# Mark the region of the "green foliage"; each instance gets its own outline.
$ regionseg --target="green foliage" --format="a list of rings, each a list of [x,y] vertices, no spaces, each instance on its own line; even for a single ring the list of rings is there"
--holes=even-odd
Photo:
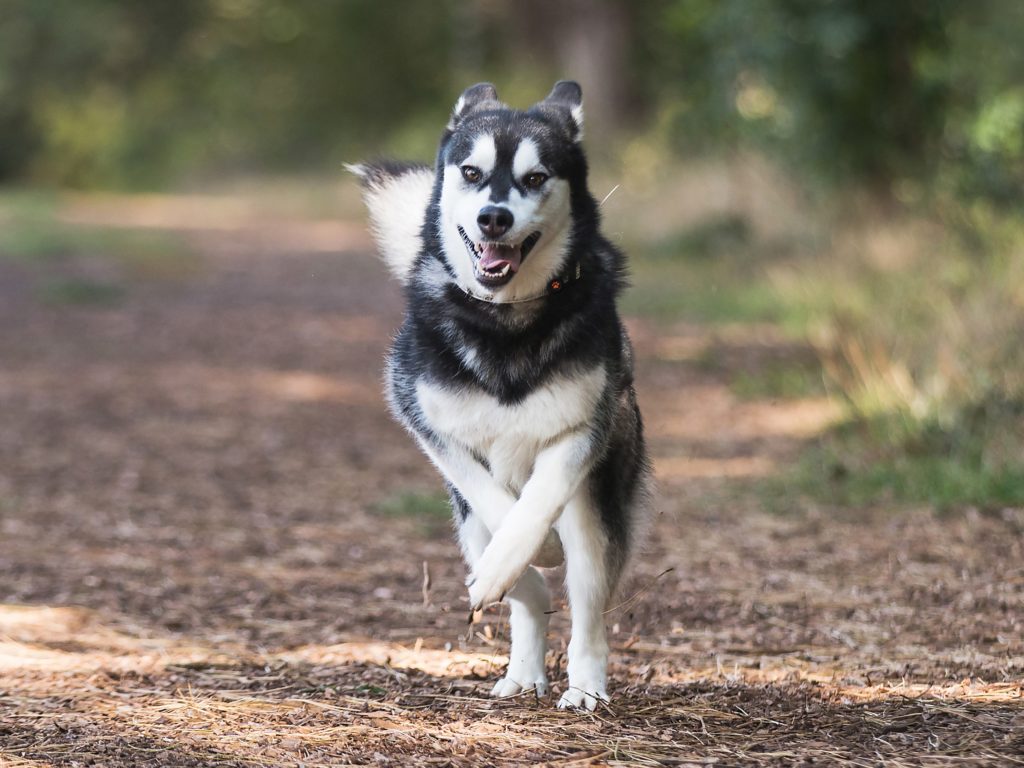
[[[411,492],[402,492],[378,504],[377,511],[382,514],[394,517],[418,517],[422,516],[448,519],[451,514],[450,503],[446,496],[439,494]]]
[[[780,270],[772,279],[782,301],[796,313],[800,304],[807,319],[805,331],[817,344],[829,390],[846,404],[849,421],[814,448],[794,482],[817,498],[855,505],[888,501],[928,503],[941,507],[964,505],[994,506],[1024,503],[1024,347],[1024,229],[1008,217],[976,217],[958,233],[946,227],[903,221],[876,222],[869,236],[838,235],[831,240],[827,258],[804,257]]]
[[[818,461],[845,468],[820,487],[860,500],[884,496],[940,502],[1019,499],[1019,471],[993,454],[1024,455],[1005,409],[978,405],[1024,401],[1024,231],[1021,220],[1024,163],[1024,3],[1013,0],[890,2],[883,0],[594,0],[565,6],[536,1],[505,5],[472,0],[156,0],[140,4],[106,0],[6,0],[0,4],[0,180],[80,187],[156,187],[189,184],[238,172],[327,170],[372,151],[428,158],[456,93],[473,81],[492,79],[513,104],[537,97],[555,77],[581,77],[592,103],[606,97],[602,121],[587,142],[595,157],[619,158],[629,179],[651,179],[672,154],[703,156],[755,148],[820,196],[811,215],[866,197],[874,201],[871,216],[844,209],[816,226],[816,240],[765,242],[743,215],[721,214],[673,236],[639,243],[626,311],[658,319],[715,323],[770,322],[811,339],[819,351],[829,390],[847,403],[854,429],[828,443]],[[104,305],[118,301],[124,280],[185,274],[199,262],[171,237],[60,225],[52,196],[0,200],[0,258],[16,258],[40,271],[40,296],[49,301]],[[785,366],[736,375],[732,388],[741,396],[796,396],[813,391],[821,377]],[[615,57],[579,55],[581,15],[613,20],[626,66],[598,66]],[[381,512],[448,518],[446,501],[413,495],[396,497]],[[600,142],[615,133],[615,119],[642,138],[610,153]],[[59,266],[86,260],[103,262],[97,280]],[[662,201],[670,218],[682,202]]]
[[[202,267],[202,260],[180,238],[167,233],[139,230],[126,230],[67,223],[59,218],[59,201],[54,195],[37,193],[8,193],[0,195],[0,261],[15,262],[26,272],[33,285],[33,295],[46,304],[104,308],[117,306],[124,300],[133,281],[176,280],[192,276]]]
[[[954,192],[985,195],[1006,202],[1019,197],[1024,171],[1022,90],[1024,6],[1011,0],[983,0],[973,3],[939,0],[923,3],[890,3],[883,0],[769,0],[752,4],[743,0],[674,0],[656,20],[665,31],[652,37],[665,67],[649,72],[659,85],[663,107],[672,117],[665,127],[682,149],[714,147],[751,141],[788,160],[811,180],[866,183],[876,189],[908,198],[920,195],[916,182],[935,179]]]
[[[756,144],[805,172],[806,179],[866,183],[906,200],[918,199],[926,187],[1008,203],[1018,199],[1024,174],[1024,45],[1024,5],[1013,0],[890,2],[883,0],[651,0],[592,0],[618,9],[606,16],[625,50],[629,81],[620,66],[591,70],[572,51],[588,40],[571,36],[587,3],[564,9],[531,1],[507,7],[470,0],[425,3],[406,0],[189,0],[125,3],[107,0],[8,0],[0,5],[0,179],[31,179],[76,186],[156,186],[236,170],[329,169],[370,149],[430,155],[445,115],[458,91],[474,80],[494,79],[513,102],[533,97],[556,76],[581,76],[595,101],[617,100],[601,112],[604,122],[648,117],[666,145],[687,153]],[[599,136],[611,135],[615,126],[603,123]]]
[[[700,18],[688,13],[675,20],[680,33],[696,35],[711,56],[712,87],[726,100],[722,115],[742,132],[766,139],[815,163],[823,172],[872,178],[902,170],[901,166],[924,160],[941,128],[943,82],[921,77],[916,63],[940,54],[945,42],[944,20],[951,2],[899,5],[881,2],[789,0],[753,4],[731,1],[709,4]]]
[[[732,378],[731,389],[736,396],[745,399],[799,399],[825,395],[820,368],[815,365],[805,365],[794,362],[786,363],[770,363],[755,371],[741,371]]]
[[[623,299],[626,313],[650,317],[664,321],[684,320],[715,323],[781,321],[787,309],[769,282],[759,256],[769,249],[762,243],[753,243],[750,225],[741,215],[712,216],[688,228],[651,243],[633,242],[627,247],[635,256],[631,263],[631,286]],[[737,280],[737,275],[744,275],[745,280]]]
[[[53,195],[36,192],[20,192],[0,195],[0,258],[29,262],[57,257],[64,252],[66,243],[61,236],[63,232],[55,218],[57,202]]]
[[[269,170],[279,166],[335,168],[357,144],[379,143],[381,133],[419,115],[432,114],[434,128],[450,106],[447,53],[452,47],[451,3],[427,4],[403,0],[386,3],[361,0],[196,0],[137,4],[92,0],[12,0],[0,6],[0,179],[26,177],[79,186],[156,186],[183,174],[240,168]]]
[[[709,217],[688,228],[645,248],[645,256],[672,261],[683,258],[709,259],[745,251],[750,244],[752,237],[751,227],[745,217],[735,213],[729,213]]]
[[[820,501],[847,506],[860,506],[884,503],[927,503],[941,510],[970,505],[991,509],[1024,504],[1024,465],[1019,461],[1024,452],[1024,403],[990,402],[964,407],[952,422],[922,421],[891,414],[845,424],[822,439],[775,491],[784,493],[794,487]]]
[[[649,260],[636,259],[631,272],[631,285],[622,302],[625,313],[649,317],[668,322],[682,320],[715,323],[778,321],[786,311],[777,294],[766,281],[737,282],[728,261],[722,260],[714,262]]]
[[[899,220],[876,222],[870,231],[862,225],[830,239],[826,253],[814,253],[776,270],[771,280],[791,316],[805,316],[804,330],[817,345],[834,391],[844,397],[852,412],[867,419],[884,412],[902,412],[917,420],[952,420],[960,409],[979,402],[1024,400],[1024,353],[1018,342],[1024,332],[1024,228],[1013,219],[1001,218],[977,222],[963,234],[925,221]]]
[[[790,237],[781,242],[766,241],[752,232],[745,238],[722,237],[724,218],[712,218],[655,242],[649,248],[632,244],[634,286],[627,295],[627,311],[657,320],[714,323],[774,322],[795,339],[807,339],[817,351],[817,364],[798,355],[757,359],[748,354],[726,359],[712,346],[697,363],[729,380],[733,393],[743,398],[798,398],[828,394],[845,406],[847,423],[812,446],[797,471],[768,489],[767,499],[790,500],[794,489],[831,504],[920,503],[939,507],[1015,505],[1024,499],[1024,332],[1024,224],[988,206],[977,204],[969,208],[949,206],[949,220],[844,207],[825,237]]]

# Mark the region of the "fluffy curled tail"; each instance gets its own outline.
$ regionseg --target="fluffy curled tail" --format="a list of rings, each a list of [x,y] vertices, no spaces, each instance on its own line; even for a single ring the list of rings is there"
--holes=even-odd
[[[386,161],[345,165],[347,169],[359,178],[363,189],[363,197],[369,212],[371,229],[379,251],[390,271],[403,285],[408,282],[413,265],[422,248],[421,232],[432,192],[435,176],[434,170],[427,165]]]

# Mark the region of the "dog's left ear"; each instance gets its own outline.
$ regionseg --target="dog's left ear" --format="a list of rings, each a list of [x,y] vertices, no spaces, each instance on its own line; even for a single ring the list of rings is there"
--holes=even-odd
[[[575,141],[580,141],[583,136],[583,130],[584,118],[582,100],[582,90],[579,84],[574,81],[563,80],[556,83],[551,92],[543,101],[542,105],[560,108],[568,111],[570,133]]]

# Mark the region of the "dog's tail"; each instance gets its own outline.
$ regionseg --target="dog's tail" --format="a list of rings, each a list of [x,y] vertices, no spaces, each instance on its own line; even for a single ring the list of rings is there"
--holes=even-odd
[[[345,165],[350,172],[359,177],[370,218],[371,228],[379,251],[390,271],[403,284],[408,282],[413,265],[422,248],[421,231],[434,184],[434,170],[428,165],[385,161]]]

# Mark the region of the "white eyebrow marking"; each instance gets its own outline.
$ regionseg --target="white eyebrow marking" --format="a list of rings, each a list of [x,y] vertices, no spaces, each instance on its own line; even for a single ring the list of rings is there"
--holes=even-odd
[[[513,162],[513,173],[516,179],[518,180],[531,171],[544,168],[540,160],[538,147],[534,140],[530,138],[522,138],[516,150]]]
[[[494,136],[490,134],[485,134],[477,137],[470,153],[463,162],[463,165],[469,165],[479,168],[485,175],[493,171],[496,161],[496,148]]]

